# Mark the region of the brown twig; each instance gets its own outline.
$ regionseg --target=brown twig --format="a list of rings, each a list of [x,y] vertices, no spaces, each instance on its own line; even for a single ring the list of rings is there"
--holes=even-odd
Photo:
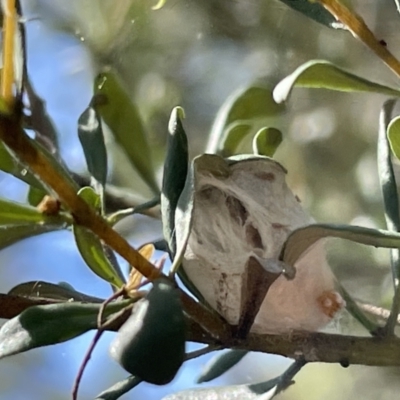
[[[361,41],[377,55],[399,78],[400,76],[400,62],[375,36],[373,32],[371,31],[362,18],[350,10],[338,0],[315,0],[322,5],[339,21],[346,26],[351,33]]]
[[[333,334],[305,332],[294,332],[282,335],[258,334],[250,333],[246,339],[239,340],[232,335],[221,340],[216,339],[207,333],[200,325],[189,320],[188,323],[187,340],[225,348],[234,348],[280,355],[296,359],[303,356],[305,361],[313,362],[339,363],[345,366],[351,364],[375,366],[400,366],[400,338],[394,337],[385,338],[349,336]],[[49,299],[29,299],[19,296],[0,294],[0,318],[12,318],[30,306],[37,305],[50,304],[56,301]],[[107,326],[105,330],[117,331],[130,315],[130,309],[123,313],[111,324]],[[361,307],[365,307],[365,311],[382,318],[386,318],[388,310],[361,303]]]

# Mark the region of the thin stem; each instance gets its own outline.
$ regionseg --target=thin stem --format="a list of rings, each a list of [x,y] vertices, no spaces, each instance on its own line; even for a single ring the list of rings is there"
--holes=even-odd
[[[388,49],[383,45],[380,42],[366,24],[362,18],[354,13],[343,4],[337,0],[315,0],[324,6],[336,19],[346,26],[351,33],[360,40],[376,54],[399,78],[400,76],[400,63]]]
[[[339,290],[341,295],[346,303],[346,308],[351,315],[364,327],[365,327],[372,336],[377,336],[379,331],[380,331],[380,327],[370,320],[359,307],[357,303],[350,295],[340,283],[339,285]]]
[[[99,328],[96,333],[88,349],[80,366],[75,379],[74,382],[72,390],[72,400],[77,400],[78,396],[78,392],[81,380],[82,380],[83,374],[94,350],[103,333],[105,331]]]
[[[276,386],[276,389],[273,396],[274,397],[278,394],[286,389],[295,382],[292,381],[294,377],[306,364],[307,363],[303,357],[301,357],[293,363],[290,366],[278,379],[278,382]]]
[[[14,102],[13,88],[14,82],[14,57],[15,45],[16,23],[17,17],[15,0],[2,0],[4,20],[3,18],[3,68],[1,76],[2,80],[1,85],[1,95],[9,106],[12,106]]]

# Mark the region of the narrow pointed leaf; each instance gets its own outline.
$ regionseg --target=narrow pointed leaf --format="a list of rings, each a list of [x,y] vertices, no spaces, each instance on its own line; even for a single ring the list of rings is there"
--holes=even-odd
[[[381,112],[378,139],[377,160],[379,177],[382,191],[385,214],[386,224],[388,231],[400,232],[399,200],[398,197],[396,179],[394,174],[390,149],[390,145],[396,150],[400,149],[400,142],[399,138],[400,130],[400,120],[396,118],[390,121],[392,111],[395,105],[395,100],[388,100],[383,106]],[[400,279],[400,258],[399,249],[391,249],[391,258],[393,281]]]
[[[253,152],[254,154],[272,157],[283,140],[283,136],[281,131],[275,128],[271,127],[266,127],[259,130],[255,136],[253,140]]]
[[[230,369],[238,363],[249,351],[245,350],[228,350],[227,352],[223,352],[223,354],[218,354],[211,359],[206,365],[202,372],[197,379],[197,383],[201,383],[208,382],[215,379],[219,377]]]
[[[97,327],[97,319],[101,304],[87,304],[69,302],[63,303],[30,307],[14,318],[6,322],[0,329],[0,359],[9,356],[23,352],[35,348],[67,341]],[[120,310],[128,305],[129,301],[111,303],[105,310],[105,317]]]
[[[63,225],[54,225],[39,223],[31,223],[27,224],[9,225],[4,225],[0,226],[0,250],[1,250],[17,242],[30,237],[49,232],[61,229],[63,228]]]
[[[107,176],[107,154],[104,139],[101,119],[96,109],[91,106],[89,106],[81,115],[78,120],[78,134],[84,153],[89,173],[104,187]]]
[[[35,208],[27,205],[0,198],[0,225],[14,225],[18,224],[39,223],[63,223],[62,218],[55,217],[51,217],[47,216],[40,212]]]
[[[134,376],[129,376],[129,377],[115,384],[98,395],[96,396],[95,400],[117,400],[122,396],[127,393],[135,387],[140,383],[141,383],[141,379]]]
[[[234,399],[247,400],[271,400],[275,394],[275,388],[278,382],[278,379],[273,379],[269,381],[250,385],[246,384],[199,389],[190,389],[179,392],[175,394],[165,396],[162,400],[203,400],[207,399],[218,400]]]
[[[399,97],[400,91],[396,89],[373,82],[348,72],[327,61],[321,60],[312,60],[300,66],[291,74],[278,83],[273,92],[273,97],[277,103],[282,103],[288,99],[294,87],[325,89],[346,92],[369,92],[382,94]]]
[[[94,85],[94,97],[92,101],[93,105],[110,129],[113,134],[115,139],[124,150],[133,166],[135,167],[143,179],[155,193],[159,192],[158,184],[155,179],[153,165],[152,167],[150,147],[147,141],[148,134],[143,123],[136,105],[132,101],[114,74],[110,72],[100,74],[96,77]]]
[[[179,107],[175,107],[171,114],[169,125],[169,132],[166,158],[164,164],[164,168],[161,199],[161,208],[164,238],[168,243],[172,256],[176,251],[175,224],[175,212],[178,201],[185,184],[188,168],[188,146],[187,137],[181,121],[184,117],[184,113],[183,109]]]
[[[330,28],[339,29],[344,29],[343,25],[336,20],[322,5],[317,2],[312,1],[308,0],[279,0],[293,9],[303,14],[309,18],[321,24]]]
[[[91,270],[100,277],[116,287],[121,287],[124,283],[120,276],[116,271],[105,253],[103,246],[99,238],[90,231],[83,227],[75,224],[73,227],[73,232],[77,246],[84,260]],[[100,197],[95,193],[93,189],[87,187],[82,189],[78,194],[93,207],[98,209],[100,205]]]
[[[278,377],[264,382],[253,384],[238,385],[212,388],[187,390],[166,396],[161,400],[202,400],[206,399],[219,400],[233,399],[248,400],[270,400],[293,384],[293,378],[302,368],[307,363],[302,359],[298,359],[290,365],[286,371]]]
[[[185,345],[186,327],[179,292],[172,281],[165,278],[160,278],[153,282],[153,287],[145,298],[137,303],[128,319],[122,326],[110,347],[110,354],[123,368],[133,375],[147,382],[160,385],[168,383],[173,379],[185,359]]]
[[[290,265],[294,265],[296,261],[300,258],[303,253],[319,240],[325,238],[339,238],[362,244],[376,247],[391,248],[400,248],[400,233],[388,231],[348,225],[324,224],[315,224],[294,230],[289,236],[285,243],[280,256],[281,260]]]
[[[230,95],[218,112],[212,128],[209,141],[207,145],[207,153],[214,153],[219,154],[225,157],[232,155],[232,151],[236,149],[247,133],[251,133],[253,129],[257,130],[266,125],[266,121],[270,118],[275,118],[284,112],[285,107],[275,102],[272,96],[272,92],[270,88],[258,85],[253,85],[239,89]]]
[[[74,301],[92,303],[100,303],[104,301],[103,299],[87,295],[70,288],[57,284],[41,281],[33,281],[20,284],[11,289],[8,294],[22,296],[30,298],[44,298],[57,300]]]

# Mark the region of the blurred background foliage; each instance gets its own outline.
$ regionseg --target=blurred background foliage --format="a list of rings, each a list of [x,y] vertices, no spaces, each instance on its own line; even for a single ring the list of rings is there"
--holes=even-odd
[[[31,75],[38,92],[47,101],[48,109],[59,131],[62,155],[75,172],[85,173],[84,157],[77,138],[76,121],[90,101],[94,76],[109,66],[116,71],[136,103],[149,130],[149,141],[160,181],[165,148],[169,115],[174,106],[181,105],[186,111],[185,126],[192,156],[204,152],[213,121],[219,108],[227,97],[241,86],[260,80],[272,87],[301,64],[311,59],[326,59],[367,79],[397,87],[397,79],[374,55],[346,31],[329,29],[292,10],[277,0],[168,0],[162,9],[153,12],[148,0],[23,0],[28,38],[28,60]],[[386,96],[371,94],[350,94],[317,90],[295,89],[284,116],[269,122],[283,131],[284,141],[275,156],[288,170],[289,184],[316,220],[384,228],[383,210],[376,166],[376,144],[379,110]],[[36,279],[71,282],[76,289],[95,295],[108,295],[106,284],[96,280],[81,261],[68,232],[57,232],[19,243],[0,253],[0,289],[4,292],[19,282]],[[45,348],[15,357],[0,364],[0,399],[66,399],[84,348],[90,339],[87,335],[55,349]],[[367,399],[396,399],[399,391],[398,369],[332,366],[318,364],[308,366],[296,377],[297,384],[281,395],[281,399],[351,399],[355,396]],[[333,241],[329,244],[331,264],[337,276],[356,298],[387,307],[392,295],[388,251]],[[400,55],[400,17],[392,0],[353,0],[345,2],[360,13],[377,36],[385,41],[394,54]],[[259,354],[247,356],[227,374],[211,384],[232,384],[264,380],[278,375],[287,364],[284,359]],[[125,375],[110,361],[104,346],[93,358],[82,388],[82,398],[89,398]],[[107,144],[111,152],[109,182],[132,190],[141,199],[149,199],[151,194],[108,135]],[[143,384],[124,398],[160,399],[163,395],[194,384],[193,378],[207,357],[186,364],[172,384],[159,388]],[[161,237],[160,221],[143,217],[132,217],[117,226],[136,245]],[[1,196],[24,201],[27,187],[1,174]],[[344,333],[363,333],[346,315],[334,327]],[[252,151],[249,144],[242,151]]]

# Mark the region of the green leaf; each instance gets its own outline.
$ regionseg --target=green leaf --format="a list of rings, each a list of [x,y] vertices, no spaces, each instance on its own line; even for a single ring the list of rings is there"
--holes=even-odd
[[[167,148],[167,153],[164,165],[161,200],[161,208],[164,238],[168,243],[171,253],[175,255],[176,249],[175,226],[175,212],[178,201],[185,184],[188,168],[188,146],[187,137],[182,125],[181,119],[185,118],[183,109],[179,107],[175,107],[172,112],[169,123],[169,132]]]
[[[396,180],[393,168],[390,149],[389,142],[393,149],[399,150],[400,141],[398,140],[400,131],[400,121],[396,118],[390,121],[392,111],[395,105],[395,100],[388,100],[383,106],[381,112],[378,139],[377,159],[379,176],[382,192],[384,205],[386,224],[388,231],[400,232],[399,200],[398,197]],[[392,271],[394,282],[400,278],[400,258],[399,249],[391,249],[391,256]]]
[[[35,140],[30,139],[31,144],[35,147],[40,151],[55,170],[62,176],[63,180],[78,191],[79,187],[78,185],[72,177],[68,169],[65,165],[61,159],[56,158],[54,154],[50,153],[48,150]],[[43,188],[43,185],[40,187]]]
[[[317,2],[312,1],[308,0],[279,0],[293,9],[303,14],[309,18],[325,26],[336,29],[344,29],[344,26],[333,17],[322,5]]]
[[[93,207],[97,212],[101,212],[101,199],[99,195],[95,192],[93,188],[89,187],[84,187],[79,190],[78,195],[80,197],[87,203]]]
[[[23,165],[9,152],[4,143],[0,141],[0,170],[7,173],[12,175],[28,184],[33,186],[37,188],[42,188],[42,185],[36,177]]]
[[[249,351],[245,350],[228,350],[227,352],[223,352],[223,354],[218,354],[209,361],[200,375],[197,379],[198,384],[211,381],[219,377],[239,362]]]
[[[228,157],[233,155],[237,153],[240,145],[245,137],[251,133],[252,129],[252,125],[248,123],[244,120],[239,120],[228,125],[220,139],[220,150],[216,152],[218,154],[224,157]]]
[[[104,187],[107,176],[107,153],[103,133],[101,119],[96,109],[91,106],[89,106],[81,115],[78,120],[78,134],[84,153],[89,173]]]
[[[124,282],[114,268],[106,254],[102,243],[98,237],[90,231],[80,225],[74,224],[73,227],[73,231],[76,243],[82,257],[93,272],[100,277],[118,288],[122,286]],[[78,195],[91,205],[93,208],[98,209],[101,203],[100,196],[95,193],[93,189],[86,187],[78,191]]]
[[[68,302],[66,303],[54,304],[30,307],[14,318],[6,322],[0,329],[0,359],[9,356],[23,352],[35,348],[67,341],[97,327],[97,319],[101,304],[87,304]],[[120,301],[107,305],[105,312],[105,317],[120,310],[129,305],[130,301]]]
[[[400,159],[400,116],[397,116],[389,122],[387,129],[387,137],[389,141],[391,150],[392,150],[397,159]]]
[[[258,131],[253,140],[253,152],[254,154],[272,157],[275,153],[282,141],[283,136],[281,131],[275,128],[271,127],[264,127]]]
[[[115,139],[125,151],[131,163],[137,170],[143,179],[155,193],[159,192],[158,184],[155,179],[153,165],[152,167],[150,147],[147,141],[148,134],[143,123],[136,105],[132,102],[129,96],[114,74],[110,72],[106,72],[98,75],[95,80],[94,87],[94,96],[92,102],[93,105],[110,129]]]
[[[297,68],[294,72],[279,82],[273,91],[273,97],[277,103],[281,103],[287,100],[290,95],[293,88],[297,87],[327,89],[346,92],[370,92],[400,97],[400,90],[389,87],[376,83],[370,81],[348,72],[327,61],[321,60],[312,60]]]
[[[33,223],[44,223],[57,222],[61,223],[63,222],[60,218],[56,217],[50,217],[38,211],[36,208],[8,200],[0,198],[0,225],[11,225]]]
[[[240,143],[247,134],[254,133],[262,127],[271,123],[270,119],[275,118],[284,112],[285,107],[276,103],[273,99],[270,88],[258,85],[253,85],[239,89],[230,95],[218,112],[211,131],[209,142],[207,146],[207,153],[215,153],[227,157],[233,155]]]
[[[179,292],[174,283],[166,278],[160,278],[153,282],[153,287],[148,294],[145,299],[139,301],[133,309],[132,314],[120,329],[110,348],[110,355],[126,370],[133,375],[147,382],[160,385],[166,384],[173,379],[185,359],[185,345],[186,327]]]
[[[101,303],[105,300],[99,298],[87,295],[77,291],[72,288],[68,288],[63,285],[40,281],[30,281],[18,285],[11,289],[7,294],[33,298],[37,297],[57,300],[74,301],[92,303]]]
[[[27,198],[30,205],[35,207],[42,201],[44,196],[47,194],[44,190],[36,188],[37,187],[31,186],[30,185]]]
[[[400,248],[400,234],[394,232],[367,228],[363,227],[347,225],[325,224],[313,224],[308,226],[294,230],[288,237],[283,247],[280,257],[281,260],[290,265],[294,265],[304,252],[320,239],[327,238],[339,238],[362,244],[378,247],[389,248]]]
[[[117,400],[122,396],[127,393],[135,387],[140,383],[141,383],[141,379],[134,376],[130,376],[125,379],[115,384],[111,387],[96,396],[95,400]]]
[[[29,223],[31,224],[8,225],[4,225],[0,226],[0,250],[1,250],[17,242],[30,237],[60,229],[64,227],[60,225],[54,225],[38,223]]]

